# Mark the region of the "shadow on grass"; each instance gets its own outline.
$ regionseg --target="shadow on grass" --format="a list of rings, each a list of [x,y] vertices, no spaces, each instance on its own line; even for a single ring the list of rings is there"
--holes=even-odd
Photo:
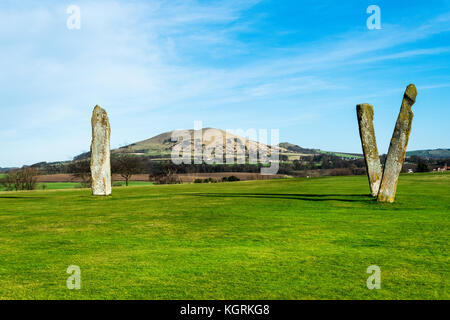
[[[45,199],[42,197],[33,197],[17,196],[0,196],[0,199]]]
[[[207,197],[216,197],[229,198],[233,197],[240,198],[250,198],[273,199],[287,199],[307,201],[331,201],[354,202],[366,202],[376,200],[371,195],[365,194],[277,194],[255,193],[192,193],[188,195]],[[348,197],[352,197],[357,199],[348,199]]]

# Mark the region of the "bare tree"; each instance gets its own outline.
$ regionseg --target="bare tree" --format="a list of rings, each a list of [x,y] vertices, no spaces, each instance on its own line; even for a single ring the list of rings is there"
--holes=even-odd
[[[182,183],[180,179],[176,174],[178,171],[178,167],[170,162],[166,162],[158,165],[151,165],[149,169],[150,170],[149,179],[157,184],[177,184]]]
[[[129,181],[132,177],[134,175],[142,172],[142,167],[140,159],[136,156],[130,154],[124,153],[120,153],[118,154],[114,154],[112,158],[112,172],[120,175],[125,181],[127,187],[129,185]]]
[[[21,190],[32,190],[36,189],[38,183],[37,178],[39,172],[37,168],[31,167],[26,167],[26,168],[15,170],[10,171],[4,178],[0,179],[0,183],[5,189],[9,191],[16,190],[16,191]]]
[[[83,159],[85,160],[80,160],[72,162],[69,166],[69,171],[72,175],[72,179],[80,178],[82,187],[89,188],[91,185],[90,161],[90,159]]]

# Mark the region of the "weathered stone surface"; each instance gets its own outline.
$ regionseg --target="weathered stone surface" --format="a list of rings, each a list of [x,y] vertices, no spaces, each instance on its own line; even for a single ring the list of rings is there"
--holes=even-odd
[[[109,121],[106,111],[97,105],[94,109],[91,122],[92,126],[91,161],[90,165],[91,169],[92,195],[111,195],[111,173],[110,150],[110,133],[111,133]]]
[[[376,142],[373,120],[374,115],[373,106],[369,104],[359,104],[356,108],[360,135],[365,161],[371,194],[376,197],[378,194],[382,178],[382,169]]]
[[[394,202],[397,187],[398,179],[400,173],[403,165],[412,125],[413,115],[411,108],[415,102],[417,94],[417,91],[415,85],[411,84],[406,88],[401,108],[390,144],[386,161],[381,185],[378,197],[378,201],[387,202]]]

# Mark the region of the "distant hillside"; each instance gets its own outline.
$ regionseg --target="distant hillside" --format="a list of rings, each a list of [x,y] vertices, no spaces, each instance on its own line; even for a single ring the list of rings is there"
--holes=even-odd
[[[206,128],[199,130],[187,130],[190,135],[190,144],[193,151],[195,136],[201,134],[202,136],[202,149],[218,147],[221,143],[223,147],[223,154],[236,152],[238,141],[248,149],[252,145],[258,148],[263,147],[272,148],[272,147],[246,138],[238,135],[232,134],[220,129],[210,128]],[[171,139],[175,131],[169,131],[146,140],[141,141],[113,150],[112,153],[131,153],[139,155],[154,156],[170,156],[172,149],[179,142],[175,142]],[[276,147],[279,148],[279,152],[287,152],[289,151],[281,147]],[[221,140],[215,140],[215,136],[222,136]],[[210,136],[206,134],[206,133],[212,134]],[[203,131],[200,134],[199,131]]]
[[[450,149],[434,149],[430,150],[423,150],[409,151],[406,153],[406,157],[417,156],[422,157],[420,158],[437,159],[443,159],[450,158]],[[323,153],[330,154],[340,157],[347,158],[363,158],[363,154],[353,153],[332,152],[317,150],[319,153]]]
[[[326,154],[342,158],[351,159],[358,159],[363,158],[363,154],[351,153],[339,152],[329,151],[325,151],[319,150],[319,153],[324,154]]]
[[[174,131],[170,131],[158,135],[151,138],[112,150],[112,153],[128,153],[145,156],[152,156],[158,158],[170,158],[172,149],[178,142],[170,141]],[[319,149],[305,148],[299,146],[288,142],[283,142],[278,145],[279,152],[283,154],[288,154],[290,159],[299,159],[299,157],[310,157],[314,155],[327,154],[342,158],[353,159],[358,159],[364,156],[358,153],[350,153],[330,151],[324,151]],[[227,132],[220,129],[210,128],[202,129],[203,138],[202,148],[212,148],[221,142],[205,136],[205,132],[214,132],[222,135],[223,153],[232,152],[236,152],[236,144],[232,143],[226,143]],[[407,157],[415,155],[424,158],[437,159],[450,158],[450,149],[436,149],[434,150],[420,150],[407,152]],[[239,141],[248,148],[252,144],[258,147],[263,144],[250,140],[244,137],[228,133],[228,135],[234,142]],[[74,160],[80,160],[90,158],[90,152],[86,152],[75,157]],[[192,130],[187,130],[191,137],[191,149],[194,145],[194,134],[198,134],[199,130],[196,131]],[[271,146],[265,146],[270,150]]]
[[[6,173],[11,170],[20,169],[16,167],[10,167],[8,168],[0,168],[0,173]]]
[[[318,150],[313,149],[309,149],[303,148],[297,145],[292,144],[287,142],[284,142],[279,144],[280,147],[285,149],[290,152],[294,153],[305,154],[318,154]]]
[[[411,151],[407,152],[407,157],[414,156],[418,156],[422,158],[439,159],[450,158],[450,149],[435,149],[433,150],[421,150]]]

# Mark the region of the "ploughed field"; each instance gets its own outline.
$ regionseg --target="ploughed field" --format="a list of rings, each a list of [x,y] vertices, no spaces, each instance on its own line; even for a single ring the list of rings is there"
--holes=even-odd
[[[137,186],[114,188],[112,197],[93,198],[87,189],[33,191],[27,192],[0,192],[0,299],[450,299],[449,248],[450,175],[440,173],[401,175],[396,204],[380,204],[368,196],[369,190],[366,177],[361,176],[291,179],[204,184]],[[81,290],[70,290],[66,288],[67,268],[70,264],[81,267]],[[381,270],[381,290],[370,290],[366,287],[367,267],[377,265]]]

